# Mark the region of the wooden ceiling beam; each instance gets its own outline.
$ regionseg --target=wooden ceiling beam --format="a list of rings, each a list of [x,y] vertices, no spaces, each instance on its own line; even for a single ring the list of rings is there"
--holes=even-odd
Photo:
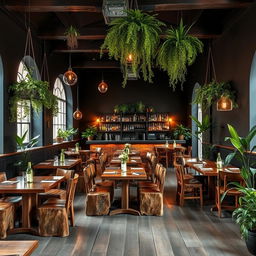
[[[12,11],[27,12],[85,12],[100,13],[102,10],[102,1],[95,1],[73,0],[72,3],[70,1],[56,0],[32,0],[29,7],[28,0],[23,1],[19,0],[6,0],[4,5],[7,9]],[[201,9],[216,9],[245,8],[252,4],[253,0],[192,0],[160,0],[158,1],[142,1],[141,0],[142,4],[139,3],[139,8],[145,11],[153,11],[157,12],[166,11],[192,10]]]
[[[81,69],[120,69],[120,64],[118,62],[114,61],[102,61],[97,60],[93,61],[85,61],[80,63],[76,63],[72,65],[72,68]]]

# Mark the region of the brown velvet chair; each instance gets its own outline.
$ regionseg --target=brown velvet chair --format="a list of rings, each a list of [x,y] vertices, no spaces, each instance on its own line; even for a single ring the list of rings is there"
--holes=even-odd
[[[67,196],[65,200],[53,198],[49,199],[41,205],[38,209],[39,231],[39,235],[44,236],[57,236],[64,237],[69,235],[69,224],[68,220],[70,219],[70,225],[74,227],[74,205],[73,207],[75,191],[78,180],[79,175],[75,174],[74,178],[70,178],[68,181]]]
[[[240,185],[244,185],[244,182],[240,174],[241,173],[232,173],[224,171],[220,171],[219,170],[218,175],[216,190],[216,206],[218,210],[218,216],[221,217],[221,215],[222,209],[233,210],[239,207],[239,203],[238,200],[241,195],[242,195],[234,186],[229,184],[231,182],[236,182],[240,184]],[[224,199],[228,197],[233,197],[234,199],[234,203],[233,205],[227,204],[227,202],[223,201],[225,200],[221,201],[221,198],[224,193],[226,193],[226,197]]]

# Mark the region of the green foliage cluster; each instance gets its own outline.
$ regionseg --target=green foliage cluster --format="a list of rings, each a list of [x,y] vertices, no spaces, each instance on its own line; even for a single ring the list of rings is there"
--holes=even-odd
[[[78,130],[78,129],[71,128],[66,130],[63,130],[59,128],[57,132],[57,137],[63,138],[64,139],[68,139],[69,137],[74,135],[77,134]]]
[[[222,82],[217,82],[214,80],[207,84],[206,84],[196,89],[195,93],[195,97],[192,103],[197,104],[201,104],[202,108],[202,109],[206,110],[207,109],[217,101],[220,97],[224,96],[232,100],[234,109],[235,108],[239,106],[237,104],[235,100],[237,98],[235,97],[236,93],[232,87],[230,83]]]
[[[144,13],[139,10],[128,10],[126,17],[119,18],[112,21],[103,45],[101,47],[101,51],[106,48],[109,52],[109,57],[119,61],[123,69],[123,87],[125,87],[127,80],[127,69],[129,64],[126,60],[131,53],[132,59],[131,65],[133,74],[140,70],[142,71],[144,81],[152,82],[153,73],[152,68],[152,64],[158,48],[160,40],[159,34],[161,33],[161,26],[164,26],[165,24],[156,19],[155,15],[151,15]]]
[[[72,48],[70,49],[76,48],[78,47],[77,38],[80,34],[79,32],[76,28],[71,25],[65,32],[64,34],[67,38],[67,43],[68,47]]]
[[[154,108],[151,106],[147,106],[141,101],[140,101],[136,103],[124,104],[120,104],[115,106],[114,108],[114,112],[118,114],[123,113],[123,114],[132,113],[142,113],[146,112],[147,109],[150,109],[152,113],[153,111],[154,113]]]
[[[180,135],[184,135],[184,138],[187,140],[191,138],[191,131],[190,129],[186,127],[181,124],[179,125],[177,125],[173,133],[174,136],[177,140]]]
[[[235,147],[235,151],[231,153],[227,156],[225,160],[225,164],[228,165],[231,161],[234,158],[238,159],[241,164],[241,175],[245,183],[245,187],[233,182],[232,184],[238,188],[242,195],[239,199],[239,203],[240,207],[233,212],[233,216],[236,220],[236,222],[240,225],[240,229],[242,237],[246,239],[248,235],[248,231],[256,232],[256,168],[256,162],[254,161],[251,153],[256,149],[256,145],[250,149],[251,140],[252,141],[256,134],[256,125],[251,129],[246,137],[242,137],[238,135],[238,133],[234,127],[228,124],[228,129],[231,136],[225,138],[226,141],[230,141],[233,146]]]
[[[160,68],[168,73],[170,86],[175,90],[177,83],[181,82],[181,86],[185,82],[185,78],[187,71],[187,67],[193,64],[198,54],[203,52],[203,43],[199,39],[188,34],[191,27],[187,28],[183,24],[182,18],[179,25],[176,29],[172,27],[167,31],[167,36],[165,42],[161,46],[157,58],[157,64]]]
[[[42,109],[44,107],[52,111],[52,114],[55,115],[58,113],[58,105],[57,98],[52,92],[49,88],[49,83],[45,81],[35,80],[32,76],[30,72],[28,72],[25,78],[20,74],[22,78],[21,81],[15,83],[9,87],[9,90],[12,95],[10,99],[10,115],[11,113],[10,121],[15,122],[19,118],[25,118],[30,112],[30,104],[37,115]],[[17,113],[17,104],[22,104],[24,112],[22,113]]]
[[[88,126],[84,132],[82,132],[82,138],[87,138],[93,136],[97,134],[97,127],[95,126]]]

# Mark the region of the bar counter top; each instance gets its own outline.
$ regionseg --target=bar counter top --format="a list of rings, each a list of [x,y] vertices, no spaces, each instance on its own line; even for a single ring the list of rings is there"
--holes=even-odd
[[[132,144],[165,144],[166,142],[166,140],[123,140],[119,141],[111,140],[93,140],[89,141],[86,141],[86,143],[87,145],[102,144],[102,145],[107,144],[125,144],[127,143]],[[176,143],[179,144],[184,144],[187,142],[184,140],[175,140]],[[174,141],[173,139],[172,139],[167,141],[169,142],[167,143],[172,144]]]

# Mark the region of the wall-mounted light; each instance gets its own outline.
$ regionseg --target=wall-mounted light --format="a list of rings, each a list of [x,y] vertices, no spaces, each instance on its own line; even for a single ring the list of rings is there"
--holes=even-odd
[[[217,111],[232,111],[233,107],[233,103],[231,99],[228,97],[222,96],[217,102]]]

